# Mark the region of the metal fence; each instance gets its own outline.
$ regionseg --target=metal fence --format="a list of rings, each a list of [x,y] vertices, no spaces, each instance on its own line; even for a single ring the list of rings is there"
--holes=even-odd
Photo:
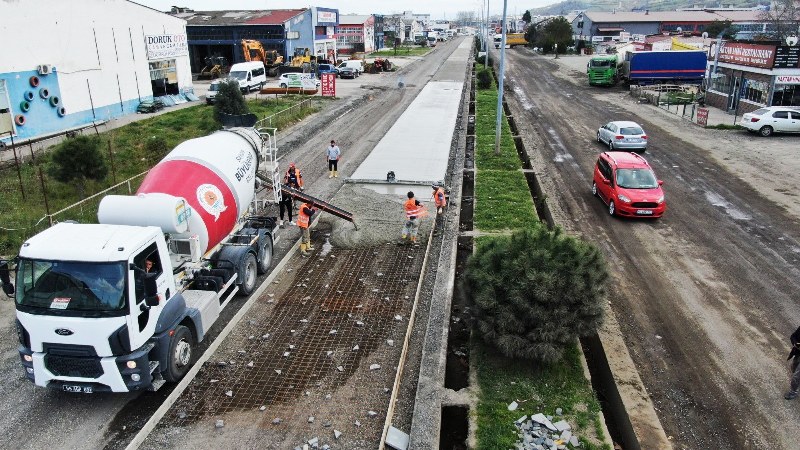
[[[696,116],[698,92],[696,86],[660,85],[639,86],[635,85],[630,87],[630,95],[636,98],[639,103],[648,103],[689,120],[694,121]]]
[[[256,123],[256,128],[276,128],[283,129],[301,120],[308,115],[309,111],[317,109],[319,101],[315,98],[309,98],[278,112],[264,118]]]

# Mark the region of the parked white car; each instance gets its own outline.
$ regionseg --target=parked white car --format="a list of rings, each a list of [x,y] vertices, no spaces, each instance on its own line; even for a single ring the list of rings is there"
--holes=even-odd
[[[766,137],[771,135],[776,132],[787,133],[800,133],[800,107],[782,106],[774,106],[759,109],[749,113],[745,113],[738,124],[750,132],[756,132],[762,136]]]

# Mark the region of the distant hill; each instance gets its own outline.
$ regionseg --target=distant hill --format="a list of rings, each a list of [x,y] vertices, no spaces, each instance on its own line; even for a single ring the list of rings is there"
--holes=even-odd
[[[529,9],[531,15],[563,15],[575,10],[592,11],[629,11],[638,10],[661,11],[673,11],[680,8],[701,7],[753,7],[762,4],[770,4],[765,0],[727,0],[723,3],[685,0],[598,0],[589,1],[570,0],[538,8]]]

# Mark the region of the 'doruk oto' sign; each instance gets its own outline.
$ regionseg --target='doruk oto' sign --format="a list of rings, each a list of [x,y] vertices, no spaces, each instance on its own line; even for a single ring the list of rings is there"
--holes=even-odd
[[[148,60],[153,60],[181,56],[188,55],[188,44],[186,34],[169,34],[167,35],[149,35],[145,36],[146,51]]]

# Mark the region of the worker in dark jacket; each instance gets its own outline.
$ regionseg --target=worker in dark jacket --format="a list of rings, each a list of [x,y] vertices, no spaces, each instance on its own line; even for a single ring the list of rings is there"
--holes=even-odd
[[[800,326],[790,337],[792,348],[788,357],[787,360],[792,359],[791,367],[792,373],[790,384],[790,390],[783,396],[787,400],[792,400],[798,397],[798,390],[800,387]]]

